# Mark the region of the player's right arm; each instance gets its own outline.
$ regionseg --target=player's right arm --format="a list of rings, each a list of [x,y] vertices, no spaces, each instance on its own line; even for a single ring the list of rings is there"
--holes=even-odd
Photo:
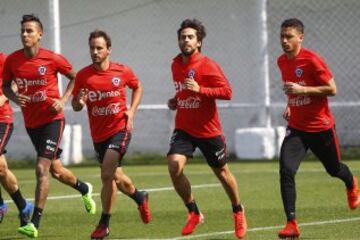
[[[88,96],[88,89],[86,89],[82,88],[76,96],[73,96],[71,104],[74,111],[81,111],[86,104],[86,103]]]
[[[25,107],[28,102],[30,102],[30,97],[27,96],[19,93],[15,91],[14,87],[12,85],[12,81],[10,80],[5,80],[4,78],[3,85],[3,92],[6,97],[10,100],[14,102],[18,105],[22,107]]]
[[[177,106],[177,102],[176,95],[175,97],[168,99],[167,105],[170,110],[176,110]]]
[[[287,122],[289,120],[291,112],[290,113],[290,109],[289,105],[287,105],[283,113],[283,117]]]

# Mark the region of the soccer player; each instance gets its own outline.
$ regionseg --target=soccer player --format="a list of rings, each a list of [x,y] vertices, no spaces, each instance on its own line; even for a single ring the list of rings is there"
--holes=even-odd
[[[5,156],[5,148],[11,136],[13,129],[13,112],[8,100],[3,94],[2,89],[2,76],[3,68],[6,57],[6,55],[0,52],[0,182],[1,184],[9,194],[13,200],[19,211],[20,227],[26,225],[29,220],[33,207],[31,202],[27,202],[23,197],[18,186],[16,177],[8,168]],[[1,194],[1,187],[0,190],[0,223],[2,222],[5,215],[8,210],[8,205],[4,201]]]
[[[131,69],[127,66],[119,63],[111,62],[109,58],[111,51],[111,40],[109,36],[106,32],[99,30],[91,31],[88,41],[92,63],[80,70],[76,76],[75,84],[73,95],[72,104],[74,111],[81,111],[86,104],[90,124],[90,128],[95,150],[97,154],[101,169],[102,191],[101,189],[102,213],[101,218],[98,225],[91,235],[91,239],[102,239],[109,235],[109,225],[112,209],[115,203],[117,188],[132,199],[137,203],[142,221],[146,224],[150,222],[151,218],[151,213],[148,204],[148,193],[145,191],[138,191],[135,187],[130,178],[124,174],[121,163],[130,142],[134,119],[136,111],[141,99],[143,90],[140,82]],[[132,96],[129,110],[126,105],[126,86],[132,90]]]
[[[302,48],[302,44],[304,36],[304,25],[299,19],[287,19],[281,25],[281,34],[280,32],[281,45],[284,52],[278,59],[278,65],[282,76],[284,93],[288,96],[288,102],[283,117],[288,121],[288,125],[285,138],[282,144],[280,156],[280,177],[281,193],[285,212],[287,219],[287,223],[284,228],[279,231],[278,235],[282,238],[298,237],[300,233],[295,214],[295,202],[296,198],[295,181],[294,177],[299,167],[301,161],[309,148],[323,164],[328,174],[332,176],[340,179],[345,183],[347,191],[348,205],[350,209],[356,209],[360,203],[360,196],[357,177],[353,176],[349,169],[341,160],[339,148],[339,142],[335,130],[335,120],[329,108],[327,96],[334,96],[337,92],[335,81],[331,72],[323,59],[316,53],[308,49]]]
[[[63,110],[65,103],[71,94],[73,87],[75,74],[72,67],[64,57],[49,50],[41,48],[41,39],[43,35],[43,27],[39,18],[33,15],[24,15],[21,22],[21,37],[23,48],[9,55],[5,62],[3,77],[3,89],[5,96],[20,106],[23,114],[26,129],[35,148],[37,153],[36,170],[36,178],[37,182],[35,194],[35,206],[31,221],[26,225],[18,229],[18,232],[32,238],[38,237],[38,228],[49,190],[49,173],[55,178],[61,182],[74,188],[80,192],[87,212],[94,214],[96,206],[94,201],[91,196],[92,190],[91,184],[83,182],[76,178],[72,172],[63,167],[59,158],[62,150],[59,147],[64,127],[64,114]],[[59,72],[66,76],[70,80],[62,97],[59,94],[57,74]],[[15,81],[19,92],[15,93],[11,87],[11,81]]]
[[[182,235],[186,235],[191,234],[199,223],[202,223],[204,218],[195,201],[188,178],[184,174],[184,168],[188,159],[192,157],[194,151],[197,147],[201,150],[209,165],[222,184],[232,204],[233,215],[235,226],[235,235],[239,238],[245,237],[247,225],[243,207],[240,203],[239,193],[236,179],[230,170],[227,164],[227,155],[226,146],[221,127],[216,105],[216,99],[230,100],[232,96],[232,91],[227,79],[220,67],[216,62],[201,54],[201,47],[206,34],[205,29],[201,22],[196,19],[191,20],[187,19],[182,22],[180,27],[177,32],[178,36],[178,43],[181,53],[174,58],[171,69],[176,92],[174,97],[168,100],[168,107],[172,110],[176,110],[175,127],[170,144],[170,149],[167,155],[169,172],[176,191],[183,201],[188,210],[188,217],[187,222],[182,231]]]

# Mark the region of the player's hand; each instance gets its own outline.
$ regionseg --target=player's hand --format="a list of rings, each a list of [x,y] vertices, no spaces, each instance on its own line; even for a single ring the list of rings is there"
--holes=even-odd
[[[134,120],[134,112],[130,110],[129,110],[125,112],[126,118],[127,116],[126,130],[130,132],[133,130],[134,126],[133,122]]]
[[[186,89],[190,90],[191,91],[196,92],[196,93],[200,91],[200,87],[198,83],[192,78],[186,78],[184,82],[186,87]]]
[[[290,112],[290,108],[288,107],[286,107],[285,111],[283,113],[283,117],[287,122],[289,120],[291,113]]]
[[[4,95],[0,95],[0,107],[2,107],[5,103],[7,100],[7,99]]]
[[[53,103],[51,107],[51,112],[55,113],[59,113],[59,112],[63,111],[65,103],[60,99],[52,99]]]
[[[87,89],[81,88],[83,89],[80,89],[78,96],[77,94],[77,99],[79,103],[83,106],[85,105],[88,98],[88,94],[89,90]]]
[[[306,87],[303,86],[293,82],[286,82],[283,87],[283,91],[288,95],[302,95],[306,94]]]
[[[170,98],[167,103],[169,109],[172,110],[176,110],[177,106],[177,100],[174,96],[174,98]]]
[[[28,96],[18,93],[16,93],[16,102],[19,106],[24,107],[26,107],[26,104],[31,101],[31,98]]]

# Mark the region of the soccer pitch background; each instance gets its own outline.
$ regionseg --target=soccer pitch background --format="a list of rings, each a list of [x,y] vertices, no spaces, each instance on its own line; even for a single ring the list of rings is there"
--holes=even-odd
[[[144,189],[150,192],[150,206],[154,220],[146,226],[141,222],[136,205],[133,200],[119,193],[111,218],[109,239],[166,239],[170,240],[191,239],[234,239],[231,205],[223,189],[209,167],[205,163],[187,164],[185,171],[191,182],[194,195],[199,206],[205,217],[205,223],[199,226],[193,234],[187,237],[182,237],[180,233],[186,219],[187,210],[173,189],[166,165],[123,166],[125,173],[129,175],[138,189]],[[297,189],[297,217],[300,224],[301,239],[360,239],[360,208],[354,211],[348,210],[345,188],[342,182],[327,175],[320,162],[316,161],[304,161],[296,177]],[[254,162],[229,163],[230,168],[237,178],[242,202],[245,206],[248,223],[248,231],[246,239],[262,240],[277,239],[277,231],[285,224],[286,218],[284,214],[281,200],[279,186],[278,163],[274,161]],[[45,207],[39,231],[39,240],[45,239],[58,240],[76,240],[89,239],[91,233],[98,222],[101,212],[101,206],[99,194],[101,187],[99,168],[95,167],[78,167],[70,169],[81,179],[90,182],[94,185],[94,198],[97,204],[97,210],[96,215],[90,215],[86,213],[79,194],[73,189],[62,184],[52,178],[49,197]],[[17,210],[15,205],[10,201],[7,193],[3,191],[3,195],[9,205],[9,211],[0,225],[0,240],[21,239],[27,239],[16,233],[18,225]],[[21,190],[26,198],[32,198],[36,184],[33,169],[15,169],[14,172],[18,178]],[[360,176],[360,160],[347,160],[346,162],[356,176]]]
[[[179,52],[176,33],[182,20],[195,17],[201,20],[207,29],[207,35],[203,44],[203,53],[217,61],[222,67],[233,89],[233,100],[219,103],[230,105],[219,110],[220,116],[230,152],[234,152],[234,132],[238,128],[264,127],[270,115],[272,126],[283,126],[287,123],[281,118],[286,99],[281,89],[281,79],[276,64],[277,56],[282,53],[279,41],[279,30],[281,22],[286,18],[293,17],[301,18],[305,25],[305,35],[304,46],[315,50],[324,57],[334,74],[338,89],[338,96],[330,98],[333,112],[337,121],[336,129],[342,146],[360,146],[359,130],[360,114],[359,94],[360,82],[359,62],[360,30],[359,26],[360,0],[287,0],[102,0],[59,0],[60,40],[61,52],[73,65],[76,71],[90,63],[89,51],[87,41],[89,32],[97,28],[106,30],[110,35],[113,43],[111,59],[131,66],[142,82],[144,89],[144,96],[135,120],[135,127],[132,141],[129,148],[129,154],[142,153],[147,154],[152,153],[163,154],[167,151],[173,125],[174,113],[167,110],[165,102],[175,94],[170,71],[171,59]],[[44,47],[54,49],[54,28],[51,24],[50,3],[56,0],[0,0],[0,35],[1,51],[8,54],[22,47],[19,36],[21,15],[28,13],[38,14],[44,25],[45,32],[41,42]],[[17,108],[15,115],[15,129],[8,146],[8,157],[13,159],[34,158],[35,153],[23,126],[22,115]],[[86,112],[74,113],[68,104],[65,112],[67,124],[82,124],[82,149],[85,157],[94,157],[94,152],[88,129]],[[265,81],[268,77],[269,83],[270,105],[265,108],[266,88]],[[67,79],[63,78],[63,86]]]

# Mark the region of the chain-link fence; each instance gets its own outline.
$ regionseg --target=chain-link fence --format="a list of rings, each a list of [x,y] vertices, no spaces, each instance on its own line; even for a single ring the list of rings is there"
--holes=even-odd
[[[149,152],[166,153],[173,122],[173,114],[166,109],[165,104],[168,98],[174,95],[170,69],[171,60],[178,52],[176,31],[180,25],[181,21],[187,18],[199,18],[207,29],[208,34],[204,42],[203,52],[215,60],[221,65],[233,88],[234,97],[228,106],[220,110],[223,127],[230,150],[233,151],[233,137],[236,128],[265,127],[267,115],[265,108],[265,68],[269,70],[271,104],[270,109],[271,121],[274,126],[287,124],[280,118],[286,101],[281,89],[281,80],[276,64],[277,56],[281,54],[279,39],[280,24],[285,18],[294,17],[300,18],[305,23],[305,46],[315,50],[324,57],[335,75],[339,94],[331,100],[341,142],[345,145],[360,145],[358,125],[359,111],[357,90],[359,74],[355,65],[360,62],[358,51],[360,30],[357,26],[360,18],[360,0],[305,0],[301,1],[289,0],[108,0],[59,0],[60,12],[61,52],[74,66],[77,70],[90,63],[87,42],[89,32],[95,29],[103,29],[111,35],[113,44],[111,59],[131,66],[142,82],[145,90],[142,107],[136,117],[136,127],[129,152]],[[53,48],[51,39],[53,28],[50,24],[49,3],[54,0],[0,0],[1,51],[8,53],[20,48],[20,21],[22,14],[37,13],[45,25],[45,34],[42,41],[44,47]],[[16,129],[8,147],[9,154],[17,158],[34,154],[23,127],[21,113],[16,112]],[[71,124],[80,123],[83,127],[83,144],[85,156],[93,154],[85,112],[73,113],[69,107],[66,112],[67,122]],[[264,56],[268,56],[268,66]]]

